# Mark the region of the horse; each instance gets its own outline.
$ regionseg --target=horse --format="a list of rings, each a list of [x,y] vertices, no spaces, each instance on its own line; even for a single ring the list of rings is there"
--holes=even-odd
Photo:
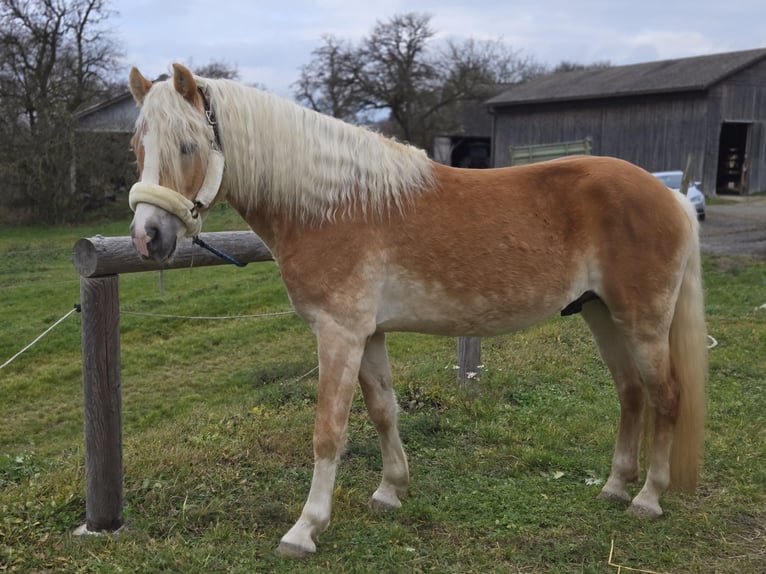
[[[299,518],[280,540],[278,552],[297,558],[316,553],[318,537],[329,525],[337,465],[347,437],[349,411],[357,381],[380,442],[383,476],[369,503],[374,510],[396,509],[407,493],[410,472],[397,427],[397,409],[385,333],[407,331],[453,336],[485,336],[520,330],[558,313],[581,313],[612,376],[620,403],[620,417],[610,473],[598,497],[623,502],[634,515],[661,516],[660,496],[671,486],[694,491],[703,449],[707,344],[697,218],[691,203],[642,169],[617,158],[580,156],[524,166],[476,170],[454,168],[434,162],[420,149],[313,111],[281,97],[230,80],[200,78],[180,64],[174,64],[171,79],[151,83],[134,67],[129,74],[131,92],[140,110],[131,144],[137,159],[139,180],[130,190],[132,244],[141,257],[162,261],[172,257],[178,238],[197,235],[212,204],[225,198],[271,250],[294,309],[316,336],[319,364],[316,415],[313,437],[314,467],[308,497]],[[639,480],[639,450],[644,433],[651,437],[645,482],[632,501],[626,486]]]

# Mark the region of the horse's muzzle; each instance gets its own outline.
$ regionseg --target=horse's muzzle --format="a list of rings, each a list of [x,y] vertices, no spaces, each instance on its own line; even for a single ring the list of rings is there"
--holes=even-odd
[[[135,249],[142,258],[154,260],[160,262],[170,259],[175,251],[177,243],[175,236],[168,238],[167,234],[162,233],[158,226],[147,227],[144,234],[138,235],[131,234],[132,242]]]
[[[162,262],[171,258],[176,249],[179,234],[183,234],[185,228],[182,222],[172,214],[149,204],[141,203],[136,206],[135,215],[131,227],[131,237],[134,248],[142,258]]]

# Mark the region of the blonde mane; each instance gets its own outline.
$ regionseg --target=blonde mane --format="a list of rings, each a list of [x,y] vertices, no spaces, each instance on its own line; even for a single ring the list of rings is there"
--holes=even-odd
[[[222,188],[231,200],[247,208],[267,205],[305,220],[328,220],[339,214],[360,209],[364,215],[380,216],[394,209],[401,210],[413,196],[433,183],[431,162],[422,150],[387,139],[373,132],[318,113],[272,94],[231,81],[195,78],[207,93],[218,119],[226,164]]]

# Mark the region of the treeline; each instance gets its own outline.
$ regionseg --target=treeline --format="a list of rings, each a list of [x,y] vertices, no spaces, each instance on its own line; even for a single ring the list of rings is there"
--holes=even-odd
[[[121,49],[105,25],[113,14],[105,0],[0,0],[0,222],[27,220],[49,223],[81,220],[86,211],[125,191],[136,175],[127,149],[129,136],[123,133],[93,134],[77,130],[77,112],[125,92],[124,71],[120,64]],[[485,41],[471,39],[438,41],[429,15],[408,13],[377,22],[369,34],[356,44],[334,36],[324,36],[294,85],[296,100],[314,109],[355,123],[376,123],[384,132],[428,149],[435,134],[456,130],[457,107],[467,102],[479,103],[507,87],[551,70],[498,39]],[[238,77],[237,69],[218,61],[194,70],[209,77]],[[563,61],[558,70],[581,68],[578,64]]]
[[[89,154],[87,149],[79,149],[73,123],[74,113],[83,106],[105,99],[116,90],[113,76],[120,52],[104,30],[109,14],[105,0],[72,0],[65,2],[54,0],[0,0],[0,204],[2,208],[39,221],[50,222],[76,218],[83,206],[75,185],[74,153]]]

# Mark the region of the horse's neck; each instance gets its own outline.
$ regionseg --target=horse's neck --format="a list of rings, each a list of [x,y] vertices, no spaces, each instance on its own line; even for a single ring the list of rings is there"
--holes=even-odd
[[[229,198],[229,203],[240,215],[244,220],[265,244],[276,258],[280,240],[285,234],[288,224],[283,217],[270,212],[267,208],[254,207],[250,207],[239,205],[235,198]]]

